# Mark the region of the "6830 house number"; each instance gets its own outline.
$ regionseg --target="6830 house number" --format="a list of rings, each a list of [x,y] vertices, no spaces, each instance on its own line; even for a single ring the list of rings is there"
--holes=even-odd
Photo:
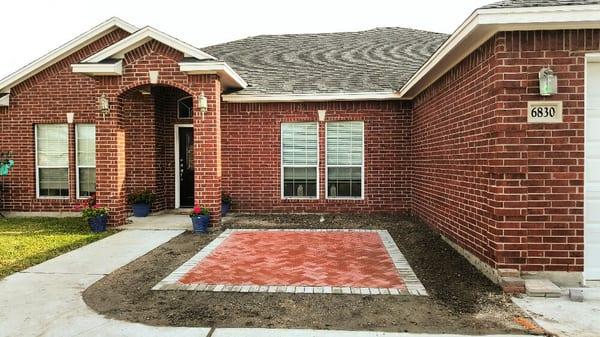
[[[563,105],[561,101],[539,101],[537,102],[528,102],[528,123],[563,123]]]

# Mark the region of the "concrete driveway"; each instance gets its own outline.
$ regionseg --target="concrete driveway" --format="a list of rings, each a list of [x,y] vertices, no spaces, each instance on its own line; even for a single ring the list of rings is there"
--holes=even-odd
[[[211,328],[157,327],[108,319],[89,309],[82,299],[81,294],[86,288],[106,275],[141,256],[183,232],[182,230],[126,230],[18,273],[12,275],[0,281],[0,337],[25,337],[29,336],[58,337],[90,336],[107,337],[129,337],[142,336],[165,337],[200,337],[209,336]],[[258,336],[297,337],[301,336],[324,337],[434,337],[438,336],[451,337],[455,335],[333,331],[266,329],[214,329],[211,336],[216,337],[251,337]]]

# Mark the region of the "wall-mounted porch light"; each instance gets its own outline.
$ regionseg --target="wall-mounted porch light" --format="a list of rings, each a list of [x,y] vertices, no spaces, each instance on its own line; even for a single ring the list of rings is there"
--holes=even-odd
[[[100,98],[98,103],[99,105],[99,109],[103,116],[104,117],[109,113],[110,109],[109,105],[109,101],[105,94],[102,94]]]
[[[67,121],[68,124],[72,124],[74,121],[74,113],[72,112],[68,113],[66,113]]]
[[[198,97],[199,105],[199,109],[201,113],[202,120],[204,120],[204,114],[207,112],[208,108],[208,102],[204,92],[201,92],[200,96]]]
[[[553,70],[549,68],[543,68],[539,73],[540,96],[551,96],[557,94],[558,91],[557,86],[558,79],[556,75]]]

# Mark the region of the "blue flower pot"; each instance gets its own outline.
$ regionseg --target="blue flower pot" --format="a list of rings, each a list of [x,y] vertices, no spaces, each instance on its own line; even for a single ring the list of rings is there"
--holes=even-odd
[[[107,223],[108,225],[108,218],[106,215],[102,215],[94,218],[89,218],[88,220],[88,224],[89,224],[92,231],[93,232],[102,232],[106,231]]]
[[[150,205],[143,203],[132,204],[133,215],[136,217],[147,217],[150,212]]]
[[[231,205],[232,204],[226,203],[222,203],[221,208],[221,215],[224,216],[230,211]]]
[[[207,229],[210,221],[210,216],[206,215],[207,216],[201,215],[199,216],[193,216],[191,217],[193,226],[193,229],[195,233],[207,233]]]

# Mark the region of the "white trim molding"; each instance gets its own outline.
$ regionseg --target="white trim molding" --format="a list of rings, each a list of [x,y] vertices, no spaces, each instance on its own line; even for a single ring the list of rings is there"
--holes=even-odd
[[[71,65],[73,73],[81,73],[92,76],[118,76],[122,75],[122,60],[118,60],[117,62],[111,63],[85,63],[75,64]]]
[[[113,17],[63,45],[5,78],[0,81],[0,93],[8,93],[12,87],[33,76],[52,65],[109,33],[117,29],[121,29],[131,34],[138,28],[118,18]]]
[[[348,101],[363,100],[367,101],[390,100],[406,100],[395,92],[390,90],[389,92],[368,92],[346,93],[328,93],[306,94],[266,94],[262,95],[240,94],[231,94],[223,95],[222,98],[224,102],[235,103],[247,103],[270,102],[313,102],[336,101]]]
[[[227,63],[220,61],[207,61],[203,62],[179,62],[180,70],[191,75],[200,74],[218,74],[224,86],[229,87],[242,88],[246,88],[248,85],[243,78],[232,69]]]
[[[151,40],[155,40],[179,51],[183,53],[185,57],[193,57],[201,60],[206,59],[215,60],[216,58],[188,44],[173,37],[150,26],[146,26],[124,39],[83,60],[81,63],[97,63],[110,58],[122,59],[126,53],[146,43]]]
[[[10,100],[10,95],[11,94],[7,93],[1,96],[0,97],[0,107],[7,106],[9,106]]]
[[[566,6],[484,9],[477,10],[465,21],[409,80],[399,91],[399,95],[405,99],[412,99],[440,78],[495,34],[502,31],[515,31],[581,29],[595,29],[600,28],[600,5],[573,5]]]

